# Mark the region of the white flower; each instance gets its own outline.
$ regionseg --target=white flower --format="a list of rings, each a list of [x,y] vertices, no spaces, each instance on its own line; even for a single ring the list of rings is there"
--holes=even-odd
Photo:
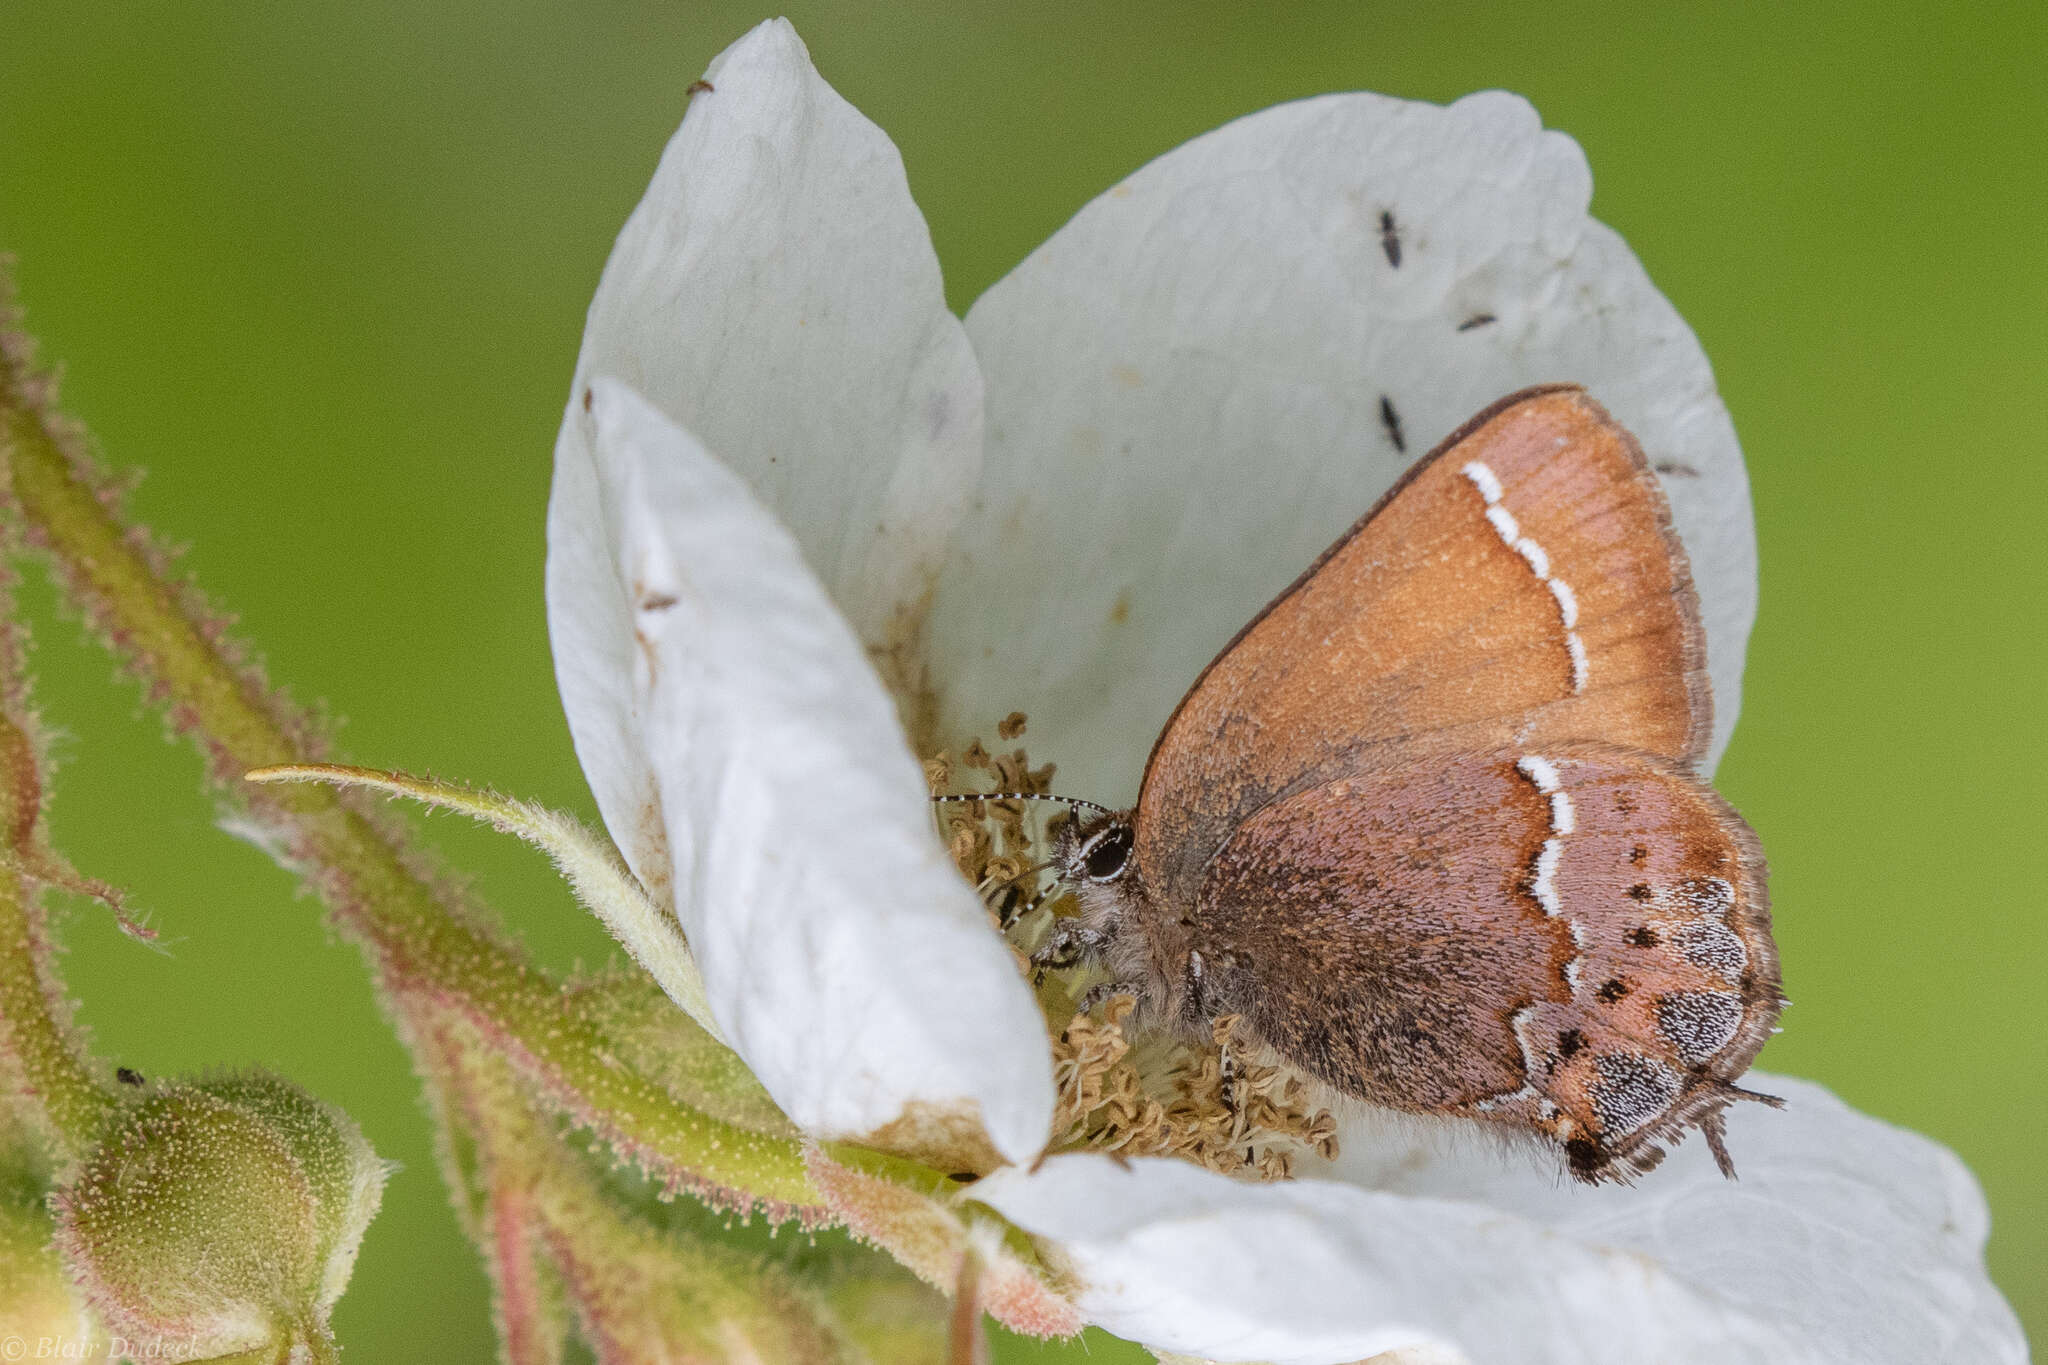
[[[1580,151],[1513,95],[1482,93],[1445,108],[1359,94],[1271,108],[1188,144],[1113,187],[956,321],[893,144],[821,81],[791,28],[759,26],[716,60],[604,271],[557,446],[547,589],[557,671],[576,745],[610,832],[663,918],[616,928],[680,999],[698,999],[658,941],[686,934],[716,1026],[806,1132],[902,1145],[987,1142],[1011,1162],[971,1190],[1072,1269],[1080,1311],[1119,1334],[1197,1356],[1317,1364],[1415,1346],[1487,1361],[2021,1361],[2025,1345],[1980,1265],[1986,1213],[1969,1174],[1939,1146],[1854,1113],[1814,1086],[1774,1078],[1786,1110],[1741,1106],[1728,1120],[1743,1180],[1724,1182],[1695,1141],[1634,1188],[1583,1190],[1536,1162],[1356,1118],[1339,1163],[1312,1180],[1246,1185],[1178,1161],[1060,1155],[1031,1174],[1053,1103],[1044,1023],[1011,958],[936,841],[912,740],[954,743],[1020,708],[1066,791],[1128,801],[1157,727],[1209,656],[1419,455],[1491,399],[1535,381],[1579,380],[1636,433],[1661,468],[1702,596],[1717,703],[1716,754],[1731,728],[1756,587],[1747,483],[1731,427],[1696,341],[1615,234],[1586,216],[1591,181]]]

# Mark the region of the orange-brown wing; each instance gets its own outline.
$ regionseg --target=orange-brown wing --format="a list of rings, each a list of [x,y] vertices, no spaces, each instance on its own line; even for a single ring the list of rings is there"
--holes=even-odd
[[[1703,752],[1710,726],[1703,639],[1688,567],[1655,478],[1633,438],[1576,386],[1520,392],[1489,408],[1433,452],[1232,642],[1197,680],[1155,745],[1141,788],[1135,853],[1148,884],[1170,904],[1185,904],[1204,865],[1235,827],[1255,809],[1335,775],[1441,754],[1585,741],[1612,743],[1686,766]]]
[[[1761,854],[1743,821],[1699,778],[1645,755],[1598,745],[1437,757],[1337,778],[1265,807],[1242,826],[1211,862],[1185,932],[1201,958],[1206,1010],[1241,1012],[1260,1037],[1297,1065],[1358,1098],[1411,1111],[1466,1114],[1545,1133],[1563,1145],[1577,1173],[1590,1180],[1648,1167],[1690,1125],[1710,1126],[1774,1025],[1781,1003]]]

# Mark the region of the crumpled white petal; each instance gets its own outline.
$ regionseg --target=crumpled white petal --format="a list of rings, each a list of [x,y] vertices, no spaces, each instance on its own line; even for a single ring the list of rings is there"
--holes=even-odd
[[[1328,1365],[1407,1345],[1445,1345],[1488,1365],[1656,1360],[1670,1365],[1798,1362],[2021,1365],[2027,1352],[2016,1321],[1981,1266],[1987,1220],[1980,1191],[1954,1155],[1926,1139],[1858,1114],[1817,1086],[1780,1077],[1754,1078],[1788,1107],[1739,1106],[1728,1117],[1740,1182],[1722,1180],[1700,1142],[1688,1143],[1635,1187],[1587,1190],[1489,1146],[1353,1127],[1336,1173],[1371,1186],[1324,1179],[1247,1186],[1176,1161],[1140,1160],[1125,1172],[1101,1156],[1054,1157],[1036,1174],[1005,1170],[974,1186],[974,1196],[1061,1249],[1085,1284],[1080,1304],[1091,1319],[1120,1334],[1218,1360],[1269,1360],[1278,1365]]]
[[[903,1120],[924,1127],[980,1121],[1003,1156],[1028,1160],[1045,1142],[1053,1094],[1044,1024],[1004,944],[934,836],[922,773],[907,747],[890,697],[789,533],[701,444],[621,383],[600,377],[575,406],[601,498],[603,538],[615,548],[613,600],[587,600],[582,609],[623,614],[635,646],[627,669],[667,836],[677,917],[700,966],[712,1012],[722,1031],[791,1120],[820,1137],[863,1137]]]
[[[944,578],[933,619],[934,661],[949,735],[978,732],[1013,707],[1029,712],[1044,757],[1061,762],[1061,789],[1113,803],[1133,791],[1147,747],[1200,668],[1413,461],[1487,403],[1532,382],[1579,381],[1635,433],[1661,471],[1701,591],[1715,692],[1717,757],[1735,721],[1744,648],[1755,605],[1755,550],[1746,475],[1731,426],[1696,340],[1615,233],[1586,217],[1592,182],[1581,151],[1518,97],[1494,91],[1442,107],[1365,94],[1320,97],[1250,115],[1168,153],[1098,198],[975,305],[966,323],[988,382],[989,444],[982,495]]]
[[[918,685],[913,638],[933,571],[978,473],[982,442],[981,379],[960,323],[946,307],[937,260],[892,142],[819,78],[792,27],[779,19],[757,26],[714,61],[639,205],[621,232],[591,306],[571,399],[600,374],[622,379],[707,443],[794,532],[809,563],[867,645],[900,665],[888,681],[903,691]],[[609,573],[609,548],[598,539],[597,490],[573,407],[561,426],[549,515],[548,601],[558,680],[579,756],[612,838],[658,900],[666,896],[657,822],[647,822],[649,779],[627,690],[633,641],[610,614],[591,614],[584,605]]]

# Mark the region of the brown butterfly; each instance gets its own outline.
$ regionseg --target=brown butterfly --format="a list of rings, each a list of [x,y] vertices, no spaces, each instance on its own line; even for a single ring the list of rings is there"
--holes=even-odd
[[[1057,837],[1055,866],[1082,903],[1040,957],[1094,955],[1154,1018],[1206,1037],[1208,1020],[1231,1013],[1292,1064],[1356,1098],[1410,1112],[1480,1118],[1549,1136],[1580,1180],[1624,1179],[1651,1168],[1690,1127],[1698,1127],[1727,1175],[1722,1110],[1738,1097],[1777,1103],[1734,1086],[1771,1032],[1782,1004],[1760,847],[1746,824],[1696,772],[1710,736],[1710,701],[1696,593],[1661,490],[1635,440],[1576,386],[1527,389],[1490,406],[1424,459],[1231,642],[1197,679],[1153,747],[1135,809],[1071,820]]]

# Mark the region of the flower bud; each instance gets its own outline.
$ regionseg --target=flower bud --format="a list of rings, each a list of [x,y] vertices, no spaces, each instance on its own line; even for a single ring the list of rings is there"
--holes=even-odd
[[[190,1359],[327,1338],[326,1317],[345,1286],[362,1236],[378,1204],[387,1169],[346,1115],[273,1076],[251,1073],[160,1086],[114,1118],[58,1198],[58,1242],[69,1266],[109,1329],[129,1338],[175,1343]]]

